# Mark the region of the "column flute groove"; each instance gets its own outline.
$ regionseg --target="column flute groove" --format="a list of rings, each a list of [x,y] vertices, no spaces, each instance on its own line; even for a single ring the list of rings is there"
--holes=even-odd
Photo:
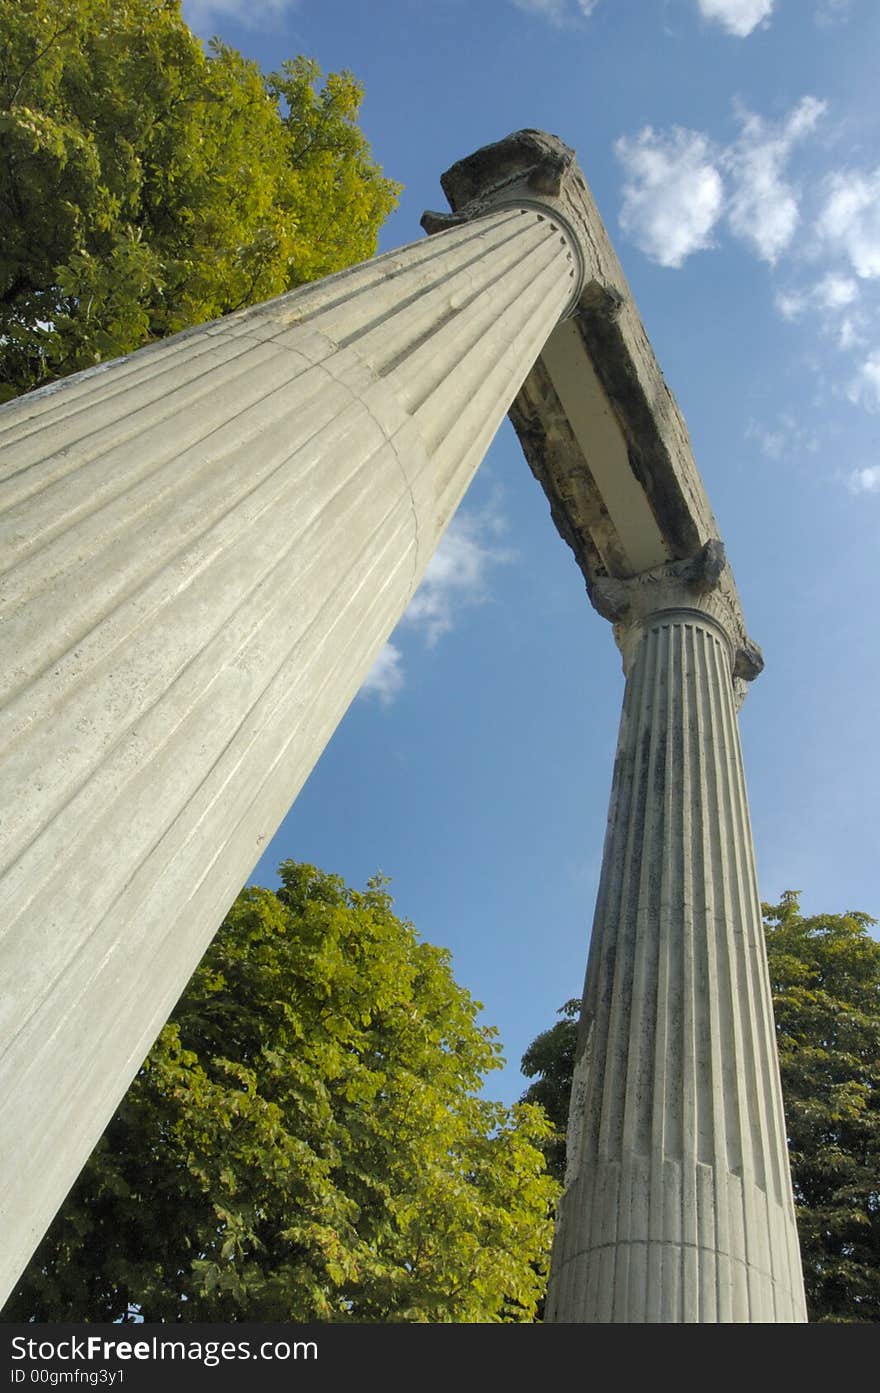
[[[566,1189],[560,1209],[545,1319],[560,1322],[799,1321],[805,1315],[785,1145],[767,973],[734,705],[734,658],[745,635],[715,572],[706,580],[711,547],[694,563],[672,563],[623,583],[617,625],[627,677],[605,848],[583,1004],[572,1097]]]
[[[0,833],[0,979],[5,983],[0,1012],[0,1302],[87,1157],[232,900],[281,820],[410,598],[481,457],[553,328],[578,300],[591,254],[588,234],[553,222],[576,176],[565,146],[547,139],[518,150],[519,173],[502,150],[498,169],[485,162],[472,198],[447,230],[358,267],[31,394],[0,408],[0,511],[5,692],[0,721],[11,797]]]

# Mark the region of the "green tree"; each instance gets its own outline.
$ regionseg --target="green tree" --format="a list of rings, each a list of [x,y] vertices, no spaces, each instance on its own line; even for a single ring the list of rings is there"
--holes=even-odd
[[[181,18],[180,0],[0,0],[0,400],[345,267],[375,253],[377,230],[396,202],[398,187],[383,177],[356,122],[363,91],[350,73],[330,74],[322,87],[318,65],[300,56],[269,76],[228,46],[214,40],[208,54]]]
[[[880,944],[869,932],[875,921],[862,912],[802,917],[796,892],[786,892],[778,905],[763,905],[764,927],[776,1025],[795,1202],[810,1320],[880,1322]],[[561,1181],[565,1164],[565,1131],[576,1043],[578,1002],[570,1001],[561,1010],[562,1020],[534,1040],[523,1058],[523,1073],[536,1079],[523,1096],[525,1101],[543,1104],[555,1131],[545,1144],[549,1170]]]
[[[561,1186],[564,1180],[566,1155],[566,1133],[577,1037],[580,1000],[572,997],[556,1013],[562,1018],[534,1039],[522,1057],[521,1070],[526,1077],[536,1079],[523,1094],[523,1102],[542,1107],[549,1121],[551,1130],[542,1146],[549,1171]]]
[[[880,945],[868,931],[874,920],[860,912],[802,917],[796,893],[786,892],[777,906],[763,906],[795,1199],[811,1320],[880,1322]]]
[[[519,1104],[512,1111],[478,1096],[483,1079],[500,1061],[494,1030],[476,1024],[479,1006],[452,978],[448,952],[421,942],[412,926],[396,917],[381,878],[359,893],[310,866],[285,862],[279,890],[243,890],[2,1315],[5,1320],[115,1320],[134,1306],[149,1320],[291,1320],[454,1322],[530,1321],[543,1289],[551,1231],[548,1212],[556,1191],[539,1150],[548,1128],[540,1109]]]

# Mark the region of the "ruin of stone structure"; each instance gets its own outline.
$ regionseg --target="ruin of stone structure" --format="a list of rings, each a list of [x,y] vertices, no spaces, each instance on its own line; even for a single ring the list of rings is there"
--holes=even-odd
[[[3,875],[0,1250],[8,1292],[92,1149],[225,913],[310,771],[413,593],[495,431],[508,411],[597,609],[612,622],[628,675],[573,1096],[569,1175],[556,1241],[546,1319],[558,1321],[802,1321],[804,1307],[767,975],[735,709],[744,685],[760,668],[679,411],[663,380],[622,273],[571,150],[554,137],[524,130],[459,162],[442,179],[453,212],[425,215],[429,237],[358,267],[34,392],[0,410],[5,576],[2,720],[8,805],[2,832]]]

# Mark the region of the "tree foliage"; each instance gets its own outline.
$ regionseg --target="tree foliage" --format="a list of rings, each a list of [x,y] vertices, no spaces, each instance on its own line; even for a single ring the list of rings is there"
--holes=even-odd
[[[548,1169],[560,1185],[564,1182],[566,1151],[566,1133],[576,1048],[580,1002],[576,997],[566,1001],[557,1013],[562,1018],[533,1040],[522,1057],[521,1068],[524,1075],[535,1080],[523,1094],[523,1101],[543,1108],[552,1129],[543,1144]]]
[[[500,1061],[494,1030],[477,1025],[478,1004],[452,978],[448,952],[420,942],[412,926],[396,917],[380,878],[360,893],[310,866],[285,862],[279,890],[243,890],[4,1312],[3,1320],[116,1320],[134,1306],[151,1321],[291,1320],[464,1322],[532,1319],[543,1287],[551,1228],[548,1211],[556,1192],[539,1149],[548,1127],[540,1110],[522,1104],[510,1111],[477,1095],[484,1078]]]
[[[875,921],[862,912],[802,917],[797,894],[787,891],[777,906],[764,905],[764,926],[776,1026],[795,1201],[810,1320],[880,1322],[880,944],[868,932]],[[564,1018],[536,1038],[523,1057],[523,1072],[534,1079],[523,1100],[543,1104],[555,1131],[545,1145],[549,1169],[561,1182],[565,1165],[565,1133],[576,1042],[578,1003],[570,1000],[559,1012]]]
[[[383,177],[356,122],[363,91],[350,73],[330,74],[323,85],[317,64],[299,56],[268,77],[234,50],[215,40],[208,54],[181,18],[180,0],[0,0],[0,319],[0,400],[350,265],[375,253],[377,229],[396,202],[397,186]]]
[[[798,1225],[811,1320],[880,1322],[880,945],[868,932],[874,921],[862,912],[802,917],[796,893],[787,892],[778,905],[763,907]]]

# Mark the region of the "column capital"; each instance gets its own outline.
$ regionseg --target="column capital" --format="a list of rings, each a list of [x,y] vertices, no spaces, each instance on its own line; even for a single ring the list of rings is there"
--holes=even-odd
[[[615,637],[623,657],[625,671],[629,671],[635,648],[654,617],[671,611],[701,615],[713,621],[723,632],[730,652],[731,675],[742,694],[741,682],[751,682],[764,667],[762,651],[748,636],[722,541],[713,538],[693,557],[660,565],[625,579],[602,577],[594,580],[589,595],[596,610],[613,624]]]
[[[575,312],[595,261],[595,249],[584,219],[579,193],[586,189],[573,150],[554,135],[527,128],[481,148],[457,162],[441,176],[441,185],[453,211],[449,213],[425,211],[420,224],[429,235],[456,227],[503,208],[531,210],[555,224],[566,241],[571,261],[571,295],[561,318],[566,318]]]

